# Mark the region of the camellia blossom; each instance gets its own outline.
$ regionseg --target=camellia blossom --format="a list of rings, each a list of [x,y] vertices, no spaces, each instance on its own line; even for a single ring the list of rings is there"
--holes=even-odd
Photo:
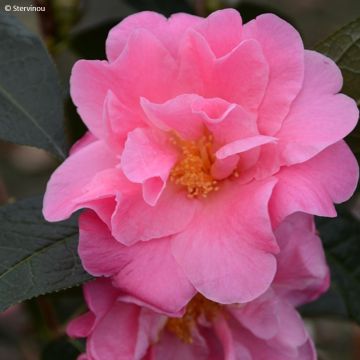
[[[276,233],[283,255],[280,260],[276,276],[271,288],[258,298],[248,303],[224,305],[213,302],[198,294],[193,297],[183,312],[176,317],[157,313],[146,307],[138,305],[130,301],[128,296],[112,285],[110,279],[99,279],[84,285],[84,292],[89,311],[69,323],[67,331],[71,337],[87,337],[86,353],[80,359],[95,360],[151,360],[183,359],[192,360],[236,360],[267,360],[271,359],[284,360],[296,359],[307,360],[315,360],[316,357],[312,343],[300,317],[293,307],[314,299],[327,289],[329,282],[328,272],[319,238],[315,234],[311,215],[296,214],[289,217],[279,228]]]
[[[50,221],[63,220],[79,208],[93,209],[80,217],[80,252],[85,268],[93,275],[112,276],[114,284],[155,307],[170,312],[180,311],[197,291],[212,301],[225,304],[249,302],[269,289],[276,272],[276,255],[280,249],[272,231],[289,215],[298,211],[323,216],[336,216],[334,204],[344,201],[352,195],[358,179],[358,166],[352,153],[342,139],[357,125],[358,113],[355,101],[340,93],[342,77],[339,69],[331,60],[316,52],[305,50],[298,32],[289,24],[272,14],[265,14],[244,25],[238,12],[228,9],[213,13],[206,19],[185,14],[176,14],[167,19],[157,13],[143,12],[128,17],[110,31],[106,44],[107,61],[79,61],[74,66],[71,79],[71,96],[89,131],[72,149],[70,156],[53,174],[48,184],[44,202],[44,217]]]

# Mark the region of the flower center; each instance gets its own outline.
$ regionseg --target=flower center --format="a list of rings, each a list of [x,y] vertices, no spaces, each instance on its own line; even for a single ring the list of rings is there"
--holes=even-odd
[[[211,167],[215,160],[212,150],[213,138],[211,134],[207,134],[196,141],[185,141],[176,136],[171,139],[173,143],[180,148],[182,155],[181,159],[177,163],[172,170],[170,174],[170,180],[176,184],[185,187],[190,198],[197,197],[202,197],[206,198],[209,193],[219,189],[217,181],[211,176]]]
[[[210,301],[200,294],[196,294],[193,298],[187,305],[185,313],[183,317],[179,318],[169,318],[166,324],[166,329],[171,332],[175,334],[179,339],[186,343],[192,343],[192,329],[196,324],[197,319],[202,316],[208,321],[212,320],[220,309],[220,304]]]

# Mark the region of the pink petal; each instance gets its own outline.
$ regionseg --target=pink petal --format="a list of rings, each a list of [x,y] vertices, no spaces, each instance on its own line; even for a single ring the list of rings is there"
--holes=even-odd
[[[144,202],[143,197],[140,193],[135,193],[131,195],[122,197],[120,194],[117,200],[118,204],[112,219],[112,234],[118,241],[126,245],[130,245],[140,241],[145,241],[172,235],[184,230],[192,220],[198,203],[195,199],[189,199],[183,189],[172,186],[172,184],[168,184],[155,206],[151,206]]]
[[[278,330],[277,312],[277,300],[272,290],[270,290],[258,298],[246,304],[240,304],[230,305],[226,307],[227,311],[233,316],[247,329],[255,336],[261,339],[268,340],[274,337]]]
[[[69,322],[66,328],[66,332],[68,336],[75,338],[78,338],[87,337],[90,333],[93,328],[93,326],[95,322],[95,317],[93,313],[89,312],[86,313],[74,319]]]
[[[263,98],[268,80],[268,66],[265,60],[260,46],[256,40],[247,40],[242,42],[228,54],[226,56],[216,59],[209,48],[204,37],[193,31],[189,31],[184,38],[180,54],[180,65],[177,91],[181,93],[196,93],[207,98],[221,98],[231,103],[236,103],[243,107],[246,111],[252,111],[256,110]]]
[[[167,331],[161,334],[160,341],[153,345],[152,354],[152,359],[157,360],[157,359],[166,360],[208,360],[208,351],[206,343],[201,335],[194,329],[192,336],[193,342],[190,344],[184,342],[171,333]]]
[[[142,113],[136,109],[132,109],[121,103],[113,92],[109,90],[105,98],[103,118],[104,123],[105,141],[111,150],[118,156],[122,153],[125,141],[129,132],[139,127],[144,127],[145,125]]]
[[[116,26],[111,29],[108,35],[106,42],[106,51],[107,57],[111,63],[116,60],[124,50],[131,35],[135,30],[140,29],[145,29],[150,31],[154,31],[156,29],[163,29],[166,25],[166,18],[162,15],[155,12],[146,11],[134,14],[127,17]]]
[[[137,183],[143,184],[143,190],[144,200],[150,205],[154,206],[158,200],[166,184],[167,179],[171,169],[175,164],[178,158],[178,152],[170,140],[168,135],[153,129],[136,129],[131,132],[128,135],[124,150],[121,157],[121,167],[124,173],[130,181]]]
[[[90,358],[96,360],[101,360],[105,359],[110,360],[129,359],[134,359],[135,346],[137,341],[138,319],[140,308],[134,305],[117,302],[115,302],[112,307],[105,316],[101,318],[92,334],[87,341],[87,352]]]
[[[167,320],[167,317],[154,312],[146,308],[141,308],[140,311],[139,320],[138,318],[139,324],[137,338],[137,342],[134,357],[134,359],[141,359],[145,356],[148,351],[149,344],[155,343],[158,341],[164,326]]]
[[[184,307],[194,294],[195,291],[178,266],[170,252],[170,240],[165,238],[135,245],[130,247],[124,246],[117,242],[111,235],[107,227],[91,211],[81,214],[80,221],[80,233],[79,252],[84,268],[94,276],[112,276],[116,286],[157,308],[170,313],[175,313]]]
[[[71,95],[81,117],[91,132],[101,139],[105,138],[103,118],[105,99],[110,90],[123,105],[135,111],[139,108],[139,98],[144,96],[153,101],[163,101],[169,97],[170,91],[169,85],[174,78],[175,62],[163,45],[150,33],[142,28],[132,33],[125,49],[115,62],[109,64],[105,61],[78,61],[73,68],[71,79]],[[143,61],[143,53],[147,54],[146,61]],[[141,81],[138,80],[141,73]]]
[[[110,280],[103,278],[101,278],[87,283],[83,286],[84,296],[88,307],[91,312],[98,318],[100,318],[106,314],[111,308],[113,304],[119,295],[120,294],[119,290],[113,287]],[[98,295],[101,294],[101,296]]]
[[[282,121],[288,112],[292,102],[301,89],[303,79],[304,67],[304,50],[301,38],[297,31],[293,27],[283,20],[272,14],[264,14],[244,25],[243,32],[245,39],[255,39],[261,44],[263,52],[269,66],[269,81],[263,101],[259,109],[259,129],[262,134],[269,135],[273,135],[276,131],[280,129]]]
[[[111,63],[112,74],[116,82],[116,88],[110,88],[122,103],[132,109],[138,108],[140,104],[140,98],[145,97],[151,101],[156,102],[162,102],[173,96],[175,84],[174,79],[176,75],[176,65],[175,61],[168,51],[158,39],[148,31],[144,29],[138,29],[132,33],[130,38],[124,50],[115,62]],[[144,54],[146,54],[146,61],[144,61]]]
[[[224,159],[216,159],[214,163],[211,168],[211,173],[212,175],[216,180],[220,180],[225,179],[231,175],[236,169],[239,161],[239,157],[238,155],[234,155],[228,157]]]
[[[282,347],[287,347],[292,350],[297,347],[299,347],[305,343],[308,339],[308,335],[306,331],[301,317],[291,304],[285,301],[280,300],[278,306],[277,314],[279,323],[278,331],[276,336],[273,342],[278,344]]]
[[[205,38],[199,33],[194,30],[190,29],[185,34],[180,44],[179,55],[179,71],[177,81],[177,87],[176,87],[178,94],[195,93],[204,96],[207,94],[208,88],[208,84],[212,82],[213,70],[216,59]]]
[[[117,160],[107,148],[104,143],[100,141],[96,141],[87,146],[82,148],[66,159],[64,163],[53,173],[47,185],[47,189],[45,194],[43,212],[45,218],[49,221],[59,221],[67,218],[76,210],[84,206],[78,199],[85,194],[89,190],[93,191],[94,198],[101,197],[101,189],[91,189],[87,188],[96,175],[105,170],[116,166]]]
[[[278,268],[274,282],[274,287],[281,296],[287,298],[294,306],[298,306],[302,304],[316,299],[321,293],[325,292],[329,285],[329,270],[327,266],[321,241],[317,235],[314,222],[313,216],[301,213],[296,213],[287,217],[276,230],[275,234],[281,250],[278,260]]]
[[[244,138],[225,145],[218,150],[217,149],[216,156],[219,159],[223,159],[230,156],[244,152],[268,143],[273,143],[277,141],[277,139],[269,136],[258,135],[252,137]]]
[[[229,112],[222,118],[217,121],[208,121],[206,125],[209,131],[213,134],[216,144],[220,146],[248,137],[250,137],[258,135],[258,131],[256,121],[256,117],[254,114],[250,113],[245,110],[240,106],[233,107],[231,112]]]
[[[278,150],[277,143],[273,142],[268,143],[263,145],[259,150],[259,154],[256,165],[254,168],[255,170],[255,176],[254,174],[255,179],[260,180],[266,179],[279,171],[280,167],[279,151]]]
[[[79,114],[89,130],[98,138],[102,139],[104,135],[103,123],[102,120],[104,101],[107,93],[109,89],[114,89],[117,87],[116,80],[112,73],[108,63],[105,61],[97,61],[78,60],[73,67],[70,80],[70,90],[72,99],[77,108]]]
[[[304,163],[282,169],[276,176],[279,181],[274,190],[270,203],[270,209],[274,225],[280,224],[285,217],[295,212],[299,211],[321,216],[328,216],[332,217],[337,215],[332,202],[339,203],[345,201],[350,198],[354,191],[358,182],[359,170],[358,165],[354,156],[346,144],[342,140],[326,149],[316,156]]]
[[[288,115],[284,121],[281,129],[277,136],[280,140],[279,145],[283,161],[286,165],[305,161],[312,157],[329,146],[345,137],[355,126],[359,117],[359,113],[355,101],[342,94],[336,94],[340,89],[342,82],[342,78],[339,68],[328,58],[315,52],[310,51],[306,51],[305,56],[305,75],[303,87],[300,93],[294,102]]]
[[[82,137],[73,144],[69,152],[69,155],[72,155],[83,148],[98,140],[91,132],[87,131]]]
[[[205,296],[214,301],[222,303],[232,303],[249,301],[260,295],[269,287],[276,270],[276,262],[271,252],[277,252],[278,249],[273,237],[268,215],[267,204],[274,185],[273,178],[265,182],[259,182],[241,186],[237,186],[236,182],[223,183],[218,193],[211,194],[204,202],[202,207],[197,213],[193,221],[184,231],[173,237],[172,246],[174,256],[195,288]]]
[[[235,348],[231,330],[225,318],[222,314],[218,314],[213,321],[214,330],[219,339],[222,344],[224,353],[223,360],[234,360],[238,359],[240,354],[237,353]]]
[[[223,120],[233,109],[234,105],[227,102],[221,99],[206,99],[194,94],[185,94],[176,97],[162,104],[155,104],[143,98],[141,101],[142,106],[150,122],[160,129],[166,131],[174,131],[184,139],[195,140],[199,139],[204,133],[204,122],[209,121],[215,122]]]
[[[251,355],[251,359],[262,360],[274,359],[281,360],[293,360],[304,359],[298,354],[303,354],[305,360],[315,360],[314,353],[311,348],[311,342],[309,345],[309,337],[305,329],[303,322],[293,306],[281,300],[281,298],[272,297],[270,291],[267,304],[269,308],[268,313],[272,318],[273,324],[276,328],[276,335],[266,340],[260,334],[265,335],[266,331],[262,334],[262,330],[256,320],[252,323],[248,322],[246,326],[250,325],[249,330],[238,323],[231,322],[234,343],[247,348]],[[241,308],[236,319],[241,320]],[[252,330],[260,331],[258,337]],[[245,306],[251,307],[252,302]],[[258,316],[263,313],[254,315]]]
[[[217,57],[221,57],[229,52],[241,42],[242,26],[242,20],[240,15],[235,9],[226,9],[219,11],[215,11],[207,18],[199,24],[195,26],[195,30],[202,34],[210,46],[212,50]]]
[[[242,42],[227,55],[215,61],[212,81],[207,84],[207,95],[220,97],[230,102],[236,103],[240,105],[245,109],[249,111],[256,111],[264,96],[269,79],[269,70],[268,65],[265,59],[260,45],[256,40],[250,39]]]
[[[115,61],[124,49],[129,38],[136,29],[146,29],[156,36],[166,47],[174,56],[177,51],[179,41],[188,28],[192,27],[200,22],[204,21],[202,18],[183,13],[174,14],[168,19],[157,13],[148,11],[144,11],[127,17],[110,31],[106,44],[106,48],[107,56],[110,61]]]

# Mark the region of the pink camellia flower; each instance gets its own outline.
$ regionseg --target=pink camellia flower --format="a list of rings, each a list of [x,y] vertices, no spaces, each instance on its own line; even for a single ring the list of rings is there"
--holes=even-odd
[[[72,321],[68,327],[68,334],[73,337],[87,337],[86,355],[82,359],[95,360],[133,360],[137,359],[150,360],[182,359],[191,360],[236,360],[267,360],[271,359],[284,360],[296,359],[307,360],[315,360],[316,356],[310,339],[299,316],[293,307],[314,299],[327,289],[329,282],[328,272],[319,238],[315,234],[311,215],[294,214],[281,225],[276,233],[283,254],[279,259],[279,265],[275,279],[270,289],[253,301],[241,304],[222,305],[206,299],[200,294],[195,295],[181,314],[177,317],[160,314],[146,307],[139,306],[130,301],[128,296],[112,285],[110,279],[99,279],[84,286],[85,298],[89,308],[89,312]]]
[[[112,276],[116,285],[144,301],[169,312],[177,312],[198,292],[213,301],[225,304],[247,302],[262,294],[269,288],[276,271],[275,255],[280,249],[272,231],[288,215],[298,211],[324,216],[336,216],[334,204],[350,198],[358,179],[358,166],[351,152],[342,140],[356,125],[358,112],[355,102],[339,92],[342,85],[341,71],[331,60],[315,52],[304,50],[298,31],[275,15],[265,14],[244,25],[237,11],[229,9],[216,12],[205,19],[185,14],[176,14],[167,19],[157,13],[143,12],[130,16],[111,30],[106,43],[107,61],[80,61],[74,66],[71,79],[72,98],[89,131],[73,148],[70,157],[55,171],[48,184],[44,202],[44,215],[48,221],[63,220],[80,207],[92,209],[94,213],[85,212],[80,221],[80,253],[86,269],[93,275]]]

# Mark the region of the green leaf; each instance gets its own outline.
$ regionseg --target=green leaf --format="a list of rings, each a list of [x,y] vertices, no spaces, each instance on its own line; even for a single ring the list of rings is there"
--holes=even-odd
[[[170,0],[172,1],[166,0],[125,0],[130,6],[134,8],[138,11],[150,10],[159,12],[165,15],[165,16],[169,16],[174,13],[180,12],[184,12],[192,14],[194,11],[186,0]]]
[[[340,68],[344,77],[344,81],[343,92],[354,98],[359,107],[360,104],[360,18],[359,18],[339,30],[317,46],[316,50],[333,59]]]
[[[318,227],[324,246],[327,259],[331,270],[332,280],[332,290],[340,295],[345,305],[348,317],[360,324],[360,265],[359,261],[360,257],[360,222],[345,210],[340,210],[338,219],[327,219],[323,218],[317,219]]]
[[[43,294],[75,286],[88,280],[92,277],[84,271],[77,253],[78,235],[77,219],[52,224],[45,221],[41,213],[42,201],[41,197],[37,197],[16,202],[16,203],[0,207],[0,312],[11,305]]]
[[[54,65],[39,38],[24,28],[16,18],[0,12],[0,138],[11,142],[39,147],[47,150],[59,157],[65,158],[67,149],[64,130],[62,92]]]

